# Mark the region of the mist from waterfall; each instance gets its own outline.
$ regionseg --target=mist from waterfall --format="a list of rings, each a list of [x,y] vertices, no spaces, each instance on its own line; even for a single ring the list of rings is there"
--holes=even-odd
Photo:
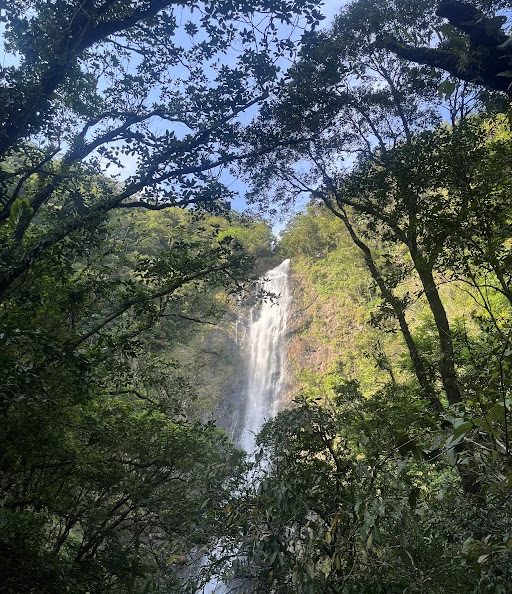
[[[240,397],[239,406],[246,411],[243,416],[238,417],[239,427],[232,427],[232,433],[238,435],[237,444],[250,455],[254,453],[256,437],[265,422],[274,417],[278,411],[282,394],[282,389],[286,376],[286,354],[285,349],[286,331],[291,299],[289,280],[290,260],[285,260],[280,265],[264,274],[258,283],[257,290],[269,295],[256,303],[250,310],[248,321],[238,320],[245,328],[240,341],[246,363],[246,379],[245,388]],[[223,594],[229,591],[227,586],[213,579],[203,589],[203,594]]]

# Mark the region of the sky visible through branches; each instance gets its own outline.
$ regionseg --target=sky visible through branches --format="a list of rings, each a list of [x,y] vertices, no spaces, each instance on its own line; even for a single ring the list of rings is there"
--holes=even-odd
[[[243,181],[224,168],[218,172],[218,179],[225,184],[229,191],[233,193],[231,204],[236,211],[242,212],[250,208],[245,197],[247,186]],[[104,173],[110,177],[114,177],[121,182],[129,178],[136,170],[136,157],[132,155],[124,155],[121,164],[109,163],[100,157],[100,162],[104,161]],[[322,28],[328,27],[337,13],[344,4],[344,0],[326,0],[320,4],[320,11],[326,18],[321,24]],[[0,23],[0,63],[3,68],[18,64],[17,56],[5,49],[4,40],[4,25]],[[186,27],[178,26],[173,42],[187,50],[194,44],[198,42],[197,38],[186,33]],[[187,132],[185,127],[179,124],[170,124],[157,119],[152,125],[155,133],[165,133],[164,126],[179,137]],[[302,32],[300,27],[294,28],[284,24],[278,24],[278,36],[284,38],[299,39]],[[233,44],[231,52],[227,52],[222,58],[222,64],[231,67],[235,65],[241,51]],[[124,65],[128,73],[135,72],[140,60],[136,52],[130,52]],[[291,213],[284,213],[270,221],[275,232],[280,233]],[[181,25],[186,22],[192,23],[200,17],[183,9],[177,22]],[[246,123],[252,120],[257,113],[258,107],[254,106],[240,115],[240,122]],[[291,64],[290,58],[281,58],[278,63],[282,73],[286,71]],[[109,81],[99,78],[99,92],[108,89]],[[155,88],[147,98],[149,102],[153,100],[158,101],[158,94],[160,90]],[[181,74],[179,68],[174,67],[174,75],[186,77],[186,65],[183,65]],[[295,206],[294,211],[302,209],[304,204],[300,203]],[[92,154],[91,158],[98,158],[98,154]],[[67,149],[63,145],[62,152]],[[212,71],[212,77],[216,74]],[[118,39],[113,37],[114,42]]]

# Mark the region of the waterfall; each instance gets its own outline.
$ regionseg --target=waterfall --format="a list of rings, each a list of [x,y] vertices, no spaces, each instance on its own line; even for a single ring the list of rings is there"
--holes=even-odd
[[[264,274],[258,283],[258,290],[270,294],[251,309],[245,331],[241,340],[246,366],[246,382],[239,406],[245,410],[244,415],[239,417],[241,426],[234,428],[239,436],[236,443],[250,455],[254,452],[256,436],[265,422],[273,417],[278,412],[283,384],[286,372],[285,339],[288,315],[290,307],[291,297],[289,286],[289,274],[290,260],[285,260],[280,265]],[[203,590],[203,594],[225,594],[228,590],[226,586],[213,578]]]
[[[255,437],[262,427],[265,421],[273,417],[278,410],[285,373],[286,359],[284,349],[284,343],[290,300],[290,295],[288,279],[290,261],[286,260],[277,267],[267,272],[259,282],[259,288],[277,297],[263,300],[251,309],[249,323],[244,346],[247,363],[247,387],[244,395],[245,401],[245,415],[241,429],[240,446],[250,454],[254,451]]]

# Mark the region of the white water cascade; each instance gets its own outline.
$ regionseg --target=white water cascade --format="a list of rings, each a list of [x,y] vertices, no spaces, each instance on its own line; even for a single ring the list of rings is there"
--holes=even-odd
[[[250,455],[254,453],[256,436],[266,421],[274,417],[279,408],[286,371],[285,343],[287,323],[291,300],[291,293],[289,287],[289,276],[290,260],[286,260],[266,274],[259,280],[258,289],[272,295],[260,301],[251,309],[241,345],[246,363],[246,388],[240,396],[239,406],[246,411],[241,418],[241,427],[234,428],[239,436],[238,445]],[[229,590],[225,585],[213,579],[203,590],[203,594],[224,594]]]
[[[259,288],[277,297],[263,300],[251,309],[249,323],[244,345],[247,361],[247,388],[245,392],[245,412],[239,444],[249,455],[254,451],[255,437],[265,422],[274,416],[278,411],[285,374],[286,361],[284,343],[291,296],[288,281],[290,260],[286,260],[280,265],[266,273],[260,281]]]

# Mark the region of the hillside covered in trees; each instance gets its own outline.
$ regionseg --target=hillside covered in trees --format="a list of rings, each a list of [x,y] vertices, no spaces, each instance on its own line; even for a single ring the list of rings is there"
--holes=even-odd
[[[308,0],[214,0],[16,0],[1,4],[0,133],[0,593],[161,593],[504,594],[512,592],[512,111],[511,4],[505,0],[351,0],[336,9]],[[259,303],[278,303],[280,296],[261,289],[256,280],[285,259],[291,259],[291,302],[285,343],[286,379],[269,376],[281,398],[281,410],[258,433],[255,452],[242,452],[229,425],[242,414],[244,354],[239,347],[240,322]]]

